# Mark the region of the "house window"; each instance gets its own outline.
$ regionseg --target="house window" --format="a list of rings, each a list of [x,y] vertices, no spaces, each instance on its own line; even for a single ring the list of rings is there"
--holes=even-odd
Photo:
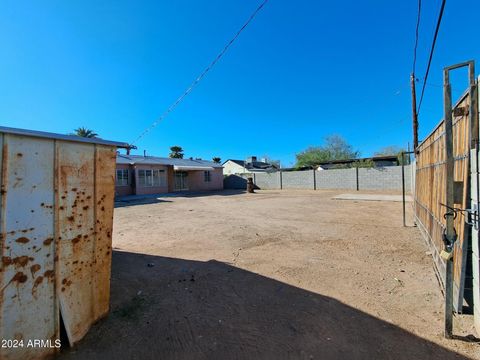
[[[128,169],[117,169],[116,172],[116,185],[119,186],[128,186],[129,182],[129,173]]]
[[[138,170],[139,184],[140,186],[145,187],[149,187],[166,186],[166,177],[165,170]]]
[[[165,170],[153,170],[152,173],[152,180],[153,186],[166,186],[166,177]]]
[[[209,171],[204,171],[204,182],[211,182],[211,172]]]

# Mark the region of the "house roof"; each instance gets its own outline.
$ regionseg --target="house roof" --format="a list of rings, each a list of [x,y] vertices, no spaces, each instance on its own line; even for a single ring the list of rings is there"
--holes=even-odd
[[[398,161],[398,159],[397,155],[390,155],[386,156],[380,156],[364,158],[349,159],[339,160],[335,160],[317,163],[317,165],[338,164],[352,163],[353,162],[369,160],[376,161]]]
[[[133,165],[137,164],[154,165],[168,165],[176,167],[185,169],[189,168],[190,169],[197,168],[200,170],[207,167],[214,168],[222,168],[222,165],[214,162],[206,160],[186,159],[169,158],[149,156],[133,155],[129,155],[117,154],[117,164],[124,164]]]
[[[230,161],[242,167],[245,167],[245,169],[252,170],[265,170],[273,168],[275,168],[275,166],[271,164],[264,162],[258,161],[248,162],[241,160],[227,159],[223,164],[223,166],[226,162]]]
[[[73,135],[68,135],[53,133],[31,130],[15,128],[6,127],[0,126],[0,132],[5,133],[19,135],[34,137],[43,138],[55,139],[59,140],[75,142],[90,143],[104,145],[114,146],[118,148],[128,148],[129,146],[127,143],[110,141],[95,137],[91,138],[81,137]]]

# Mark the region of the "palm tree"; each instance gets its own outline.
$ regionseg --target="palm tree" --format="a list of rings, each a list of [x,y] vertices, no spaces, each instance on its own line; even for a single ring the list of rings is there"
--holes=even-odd
[[[92,130],[84,127],[80,127],[76,129],[75,128],[73,135],[75,135],[81,137],[90,138],[94,138],[98,136],[99,135]]]
[[[171,153],[169,155],[170,158],[178,158],[183,159],[183,155],[184,156],[182,147],[178,146],[174,146],[170,147],[170,149]]]
[[[214,163],[220,163],[221,162],[221,158],[219,157],[213,157],[212,160]]]

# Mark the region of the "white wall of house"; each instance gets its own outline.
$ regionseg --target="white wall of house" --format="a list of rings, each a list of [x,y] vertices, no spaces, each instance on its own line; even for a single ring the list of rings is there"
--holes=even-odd
[[[250,171],[245,171],[245,168],[232,161],[228,160],[223,165],[223,173],[224,175],[239,174],[247,172],[249,172]]]

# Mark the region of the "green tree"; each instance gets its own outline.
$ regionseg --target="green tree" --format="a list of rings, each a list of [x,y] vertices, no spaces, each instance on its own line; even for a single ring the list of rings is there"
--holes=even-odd
[[[213,157],[212,160],[214,163],[220,163],[221,162],[221,158],[219,157]]]
[[[172,146],[171,148],[170,146],[170,151],[171,151],[169,155],[170,158],[176,158],[183,159],[184,155],[182,147],[178,146]]]
[[[353,147],[342,137],[338,135],[330,135],[325,138],[323,146],[310,147],[296,155],[296,167],[316,166],[320,163],[336,160],[354,159],[359,156],[359,152],[353,149]]]
[[[375,164],[373,160],[371,159],[361,159],[363,160],[359,160],[351,164],[351,167],[354,168],[371,168],[375,167]]]
[[[73,134],[71,135],[75,135],[81,137],[90,138],[94,138],[98,136],[99,135],[92,130],[84,127],[78,127],[80,128],[75,129]]]
[[[403,151],[404,151],[404,149],[398,146],[392,145],[391,146],[387,146],[382,148],[375,152],[374,151],[374,156],[391,156],[396,155]]]
[[[410,157],[408,154],[404,155],[404,159],[402,159],[402,154],[405,150],[405,149],[398,146],[392,145],[391,146],[387,146],[382,148],[374,153],[374,156],[397,156],[398,162],[401,165],[404,161],[406,165],[410,163]]]

